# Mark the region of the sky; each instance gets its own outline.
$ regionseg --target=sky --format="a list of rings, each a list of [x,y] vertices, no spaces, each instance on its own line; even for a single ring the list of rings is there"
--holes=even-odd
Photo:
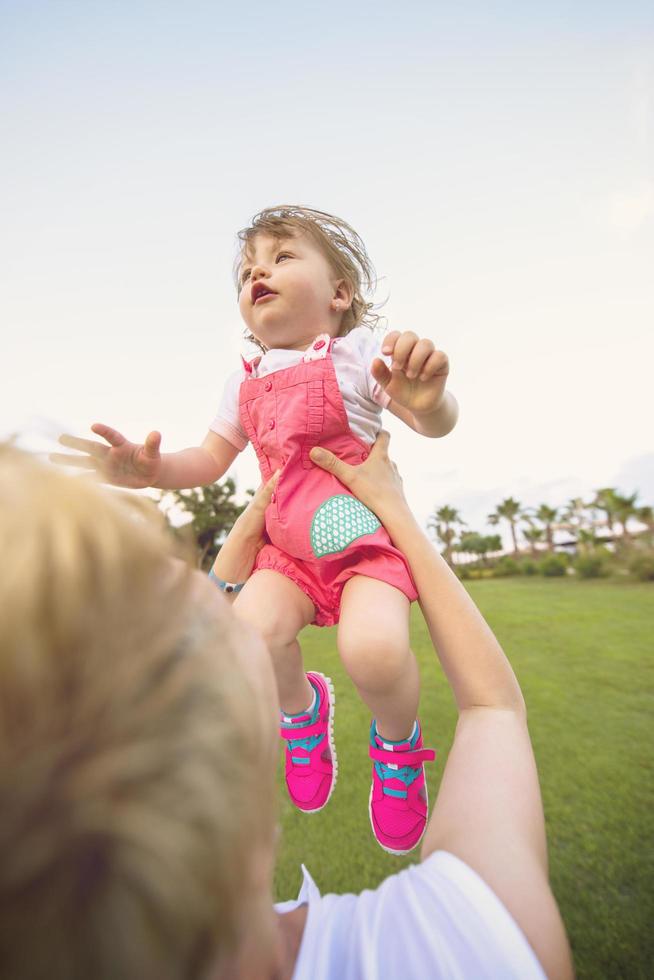
[[[156,427],[168,452],[201,442],[218,405],[224,381],[246,351],[231,276],[236,234],[262,206],[299,203],[340,215],[358,229],[375,264],[388,327],[429,337],[451,357],[450,387],[462,406],[458,427],[443,440],[425,440],[388,414],[383,417],[410,502],[421,522],[443,503],[457,507],[470,526],[483,531],[487,514],[509,494],[526,505],[561,504],[607,484],[640,494],[639,503],[654,503],[652,376],[654,360],[654,7],[650,2],[498,3],[385,2],[286,3],[42,2],[0,0],[0,328],[1,332],[0,437],[18,433],[27,447],[46,452],[62,430],[85,436],[94,421],[106,421],[137,442]],[[241,494],[259,482],[254,454],[246,449],[231,469]]]

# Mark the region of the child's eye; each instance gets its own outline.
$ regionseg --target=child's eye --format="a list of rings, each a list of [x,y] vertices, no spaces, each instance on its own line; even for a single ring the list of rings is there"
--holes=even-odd
[[[292,256],[288,253],[279,253],[276,258],[276,261],[278,264],[281,259],[285,259],[292,258]]]
[[[246,282],[250,275],[250,270],[245,270],[241,275],[240,282],[242,286],[245,282]]]

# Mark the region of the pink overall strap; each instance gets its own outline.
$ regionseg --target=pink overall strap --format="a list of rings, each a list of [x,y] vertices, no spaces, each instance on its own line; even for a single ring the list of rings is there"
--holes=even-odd
[[[319,443],[324,425],[324,399],[323,392],[324,370],[322,370],[318,377],[309,379],[307,383],[307,413],[308,411],[306,434],[301,447],[301,464],[304,469],[310,469],[313,465],[310,456],[310,451]],[[303,364],[327,359],[332,347],[333,340],[326,332],[317,337],[306,351],[303,357]]]

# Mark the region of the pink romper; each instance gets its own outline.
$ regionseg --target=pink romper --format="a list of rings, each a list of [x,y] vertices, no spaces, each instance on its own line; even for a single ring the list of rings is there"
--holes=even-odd
[[[241,423],[257,454],[263,481],[267,481],[278,468],[282,469],[276,491],[266,511],[266,530],[269,541],[258,553],[255,569],[271,569],[291,578],[315,605],[315,626],[331,626],[338,622],[343,584],[355,574],[382,580],[402,591],[411,602],[418,597],[405,557],[394,546],[376,516],[350,493],[334,476],[312,463],[308,452],[318,444],[354,466],[367,458],[370,447],[351,431],[331,356],[333,343],[319,337],[305,354],[301,363],[258,378],[251,377],[252,365],[244,361],[245,375],[239,390],[239,411]]]

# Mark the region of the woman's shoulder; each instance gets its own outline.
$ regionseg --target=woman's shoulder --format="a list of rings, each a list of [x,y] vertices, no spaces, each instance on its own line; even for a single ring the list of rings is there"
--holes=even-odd
[[[289,905],[307,904],[308,910],[293,980],[327,980],[337,975],[344,980],[402,977],[406,980],[416,978],[488,975],[487,966],[492,963],[490,974],[523,980],[543,980],[544,975],[523,934],[497,897],[473,871],[451,854],[439,850],[419,865],[413,865],[385,879],[377,888],[363,890],[360,894],[322,895],[306,870],[298,902],[278,906],[278,911],[290,911]]]

